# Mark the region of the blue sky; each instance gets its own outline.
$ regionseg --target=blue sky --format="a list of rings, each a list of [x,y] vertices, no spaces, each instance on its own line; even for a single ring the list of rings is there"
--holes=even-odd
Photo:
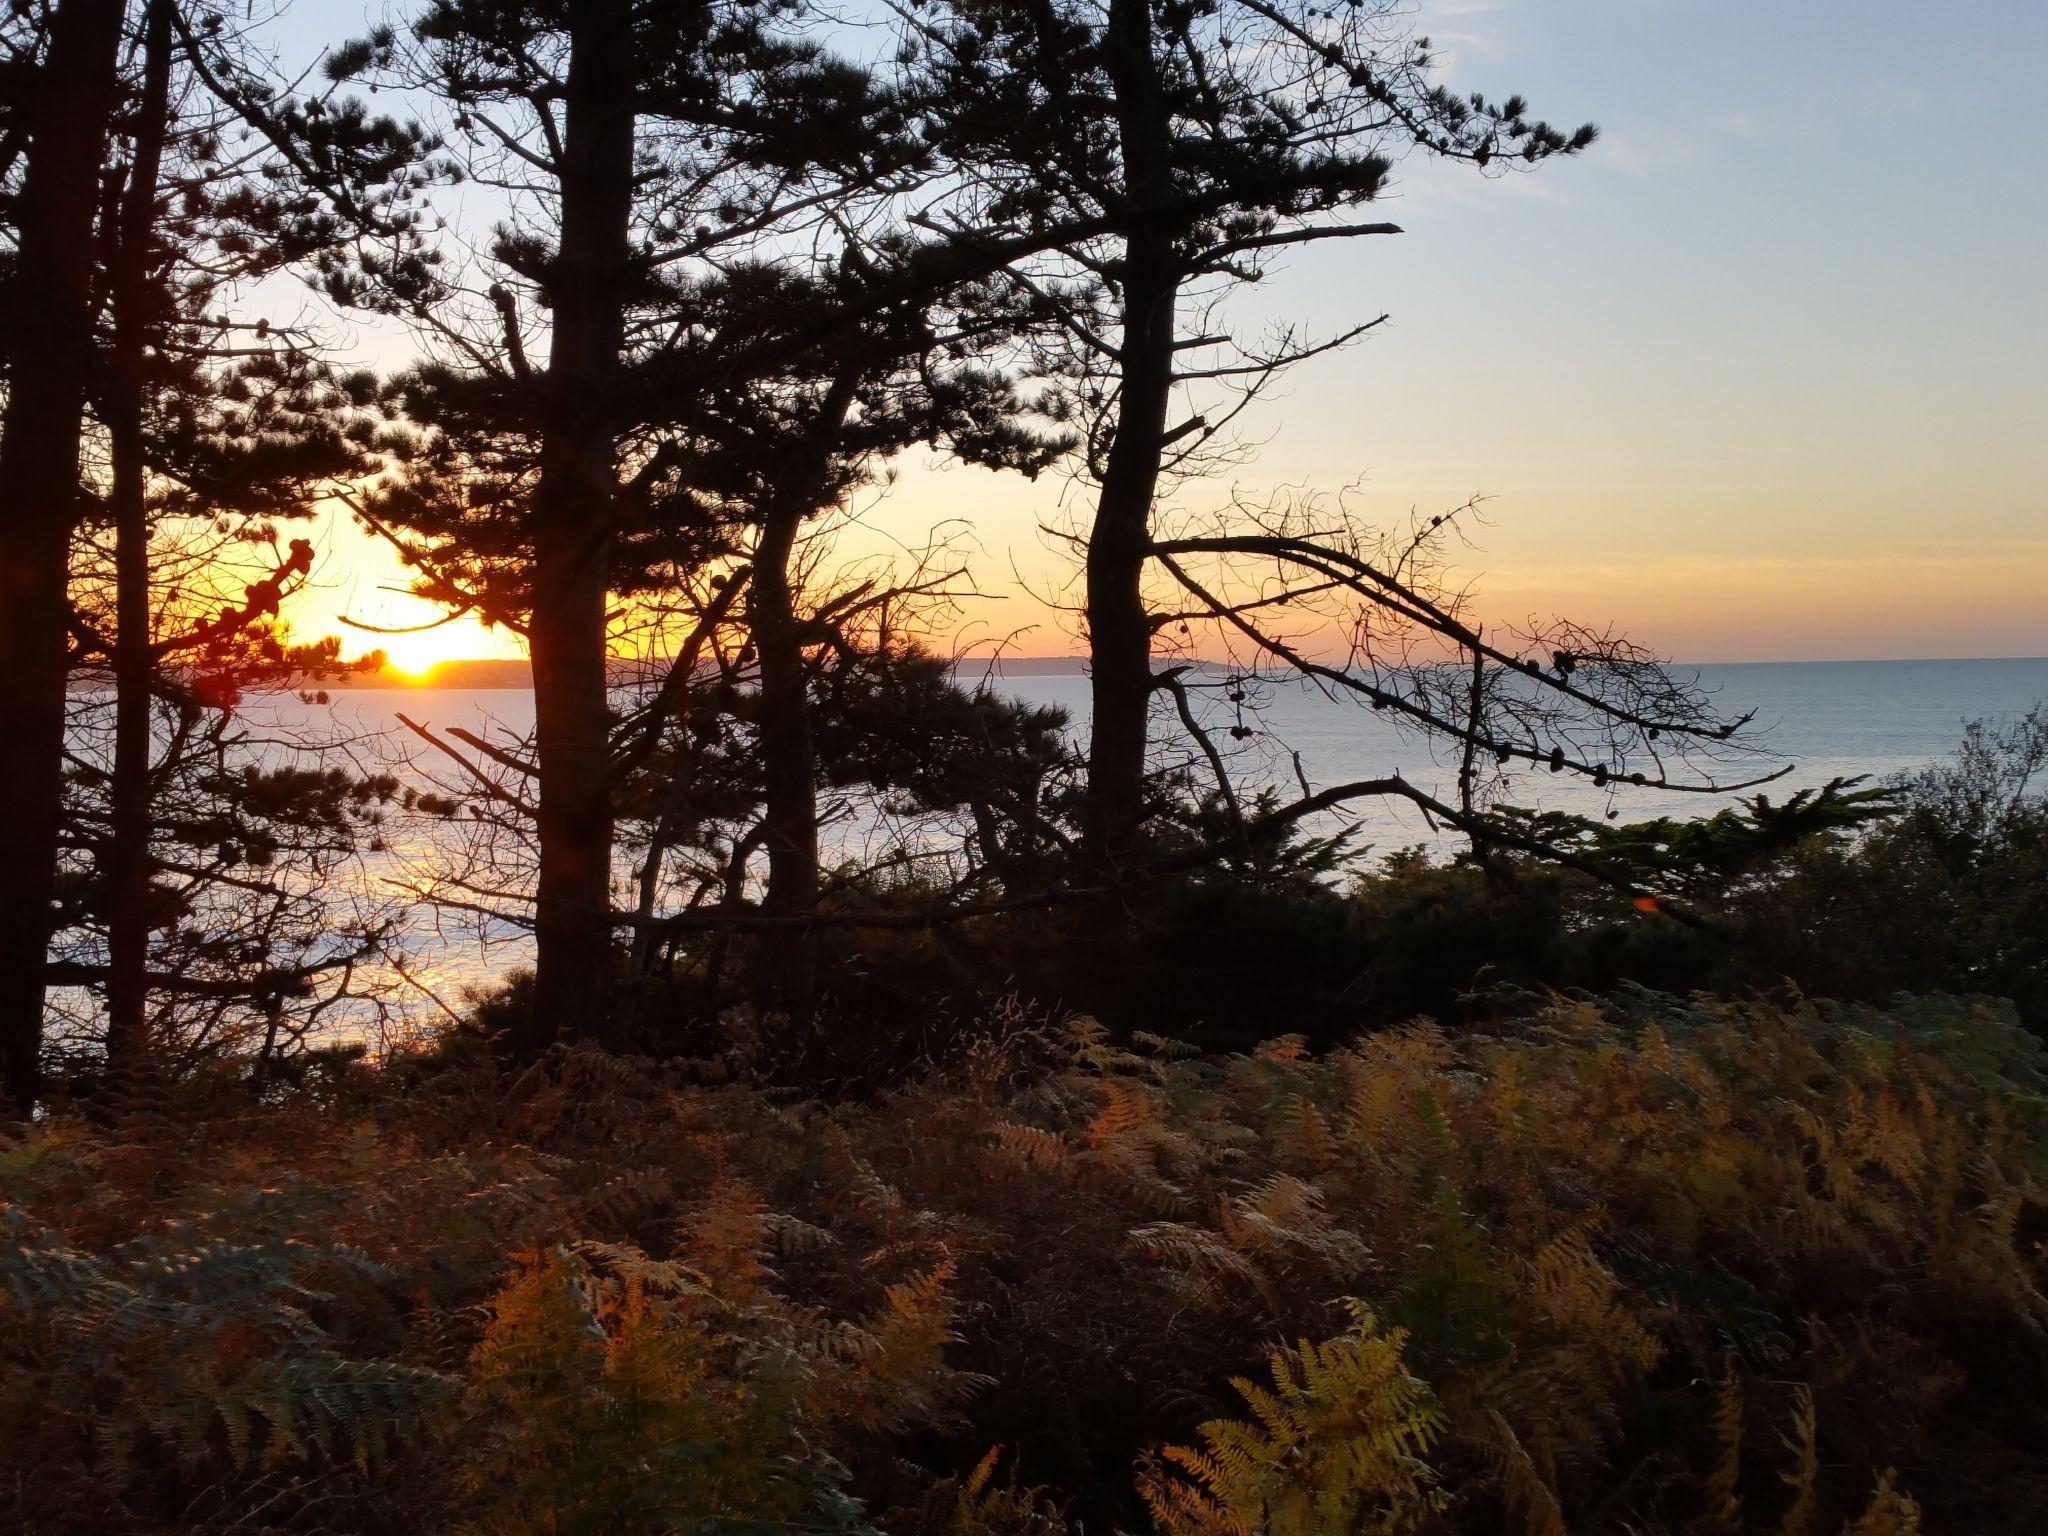
[[[2048,301],[2039,278],[2048,235],[2041,166],[2048,133],[2028,104],[2048,63],[2048,6],[1552,1],[1424,9],[1458,79],[1527,93],[1545,114],[1600,122],[1605,136],[1582,160],[1491,186],[1416,169],[1401,216],[1410,233],[1362,252],[1316,252],[1280,286],[1300,303],[1350,282],[1394,312],[1394,331],[1371,346],[1305,373],[1269,456],[1295,443],[1301,474],[1326,480],[1357,464],[1393,505],[1491,492],[1496,521],[1482,551],[1496,598],[1611,612],[1689,656],[2008,654],[2048,652]]]

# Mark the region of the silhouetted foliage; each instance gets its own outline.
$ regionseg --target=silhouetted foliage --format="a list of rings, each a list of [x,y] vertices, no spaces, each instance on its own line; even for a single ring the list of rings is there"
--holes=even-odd
[[[71,556],[65,797],[51,970],[61,1049],[77,1069],[101,1052],[112,1078],[182,1070],[195,1052],[254,1049],[265,1062],[317,1026],[388,925],[372,910],[346,914],[331,883],[352,864],[362,827],[400,793],[395,781],[337,765],[310,734],[281,749],[236,717],[252,697],[296,689],[345,671],[336,641],[294,642],[279,613],[311,573],[313,545],[285,538],[280,525],[309,517],[329,492],[372,468],[374,379],[327,366],[310,331],[248,307],[246,291],[344,242],[347,233],[305,196],[277,150],[243,143],[223,66],[250,38],[216,18],[199,42],[172,0],[149,0],[134,15],[110,137],[109,189],[95,241],[99,294],[77,534]],[[380,149],[387,177],[403,170],[414,144],[390,123],[363,118],[350,130],[359,150]]]

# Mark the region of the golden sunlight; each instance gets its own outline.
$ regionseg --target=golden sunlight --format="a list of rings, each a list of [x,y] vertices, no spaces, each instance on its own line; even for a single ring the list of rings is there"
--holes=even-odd
[[[493,648],[491,641],[478,636],[478,625],[457,623],[442,625],[432,629],[398,633],[365,635],[364,650],[381,649],[387,657],[386,670],[398,680],[410,683],[425,683],[436,666],[445,661],[462,659]]]
[[[462,659],[507,660],[524,656],[524,646],[509,630],[485,626],[472,614],[448,620],[443,609],[406,591],[411,576],[392,556],[389,548],[354,526],[338,506],[324,509],[315,533],[324,553],[316,579],[287,599],[285,614],[298,636],[339,635],[347,655],[357,656],[381,649],[394,682],[424,683],[438,664]]]

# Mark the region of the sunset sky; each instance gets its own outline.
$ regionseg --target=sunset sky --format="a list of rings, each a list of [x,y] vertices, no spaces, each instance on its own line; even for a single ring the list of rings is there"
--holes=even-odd
[[[1495,181],[1411,162],[1383,209],[1407,234],[1305,252],[1244,311],[1331,329],[1387,311],[1392,320],[1363,345],[1301,368],[1250,429],[1262,448],[1235,477],[1242,487],[1361,484],[1362,506],[1391,521],[1487,495],[1489,522],[1464,557],[1485,615],[1504,621],[1553,612],[1617,622],[1641,640],[1686,660],[2048,655],[2048,199],[2041,194],[2048,121],[2034,103],[2048,51],[2048,6],[2032,0],[1948,6],[1659,0],[1424,0],[1420,25],[1443,47],[1453,87],[1525,94],[1553,122],[1597,121],[1604,136],[1583,158]],[[983,588],[960,641],[1025,629],[1014,650],[1044,656],[1076,649],[1067,625],[1019,586],[1053,586],[1063,567],[1035,527],[1082,488],[910,465],[888,497],[864,510],[870,549],[955,517],[971,522]],[[431,613],[380,589],[403,576],[367,538],[327,518],[317,585],[292,611],[301,633],[331,632],[342,615],[389,625]],[[341,629],[353,649],[384,642],[401,663],[516,653],[511,640],[466,623],[392,642]],[[300,29],[329,36],[343,3],[301,7]],[[391,363],[390,340],[363,338],[364,354]]]

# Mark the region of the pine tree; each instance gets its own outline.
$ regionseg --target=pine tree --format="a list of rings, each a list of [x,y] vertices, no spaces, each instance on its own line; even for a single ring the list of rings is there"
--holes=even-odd
[[[8,385],[4,421],[0,421],[0,720],[10,735],[9,751],[0,755],[0,865],[9,872],[0,895],[0,1094],[16,1112],[27,1113],[38,1096],[43,1020],[45,949],[50,932],[65,725],[66,571],[78,513],[81,440],[92,353],[92,241],[107,132],[114,105],[124,9],[122,0],[64,0],[50,12],[46,41],[11,101],[8,154],[21,168],[8,211],[14,248],[4,287],[5,323],[0,326],[0,368]]]
[[[807,591],[802,561],[808,524],[880,474],[903,451],[921,442],[963,461],[1034,475],[1070,450],[1073,441],[1055,427],[1032,419],[1035,402],[1013,374],[991,363],[997,352],[1015,349],[1044,318],[1041,305],[1004,282],[967,285],[932,303],[848,331],[826,355],[802,358],[720,401],[662,440],[673,452],[682,483],[723,497],[735,524],[750,531],[740,573],[747,584],[743,620],[757,666],[751,706],[762,793],[761,841],[769,864],[761,915],[792,925],[764,1001],[800,1025],[808,1021],[815,995],[818,935],[806,923],[820,903],[818,708],[824,666],[872,657],[886,666],[891,648],[889,613],[944,580],[869,580],[850,593]],[[802,294],[820,311],[850,300],[831,273],[820,279],[764,268],[741,283],[711,283],[696,298],[707,307],[698,323],[732,331],[748,324],[732,308]]]
[[[1053,5],[981,4],[921,12],[914,41],[934,97],[945,101],[943,150],[976,178],[975,221],[990,230],[1093,220],[1100,234],[1069,248],[1073,262],[1105,288],[1109,313],[1072,315],[1070,381],[1089,428],[1086,470],[1098,490],[1085,538],[1085,602],[1093,694],[1085,829],[1098,860],[1133,866],[1148,818],[1148,724],[1155,694],[1177,685],[1152,669],[1153,642],[1168,621],[1146,589],[1160,556],[1154,511],[1164,484],[1214,459],[1230,421],[1284,366],[1363,334],[1369,323],[1312,343],[1288,335],[1270,346],[1234,341],[1221,304],[1232,289],[1258,280],[1276,254],[1310,242],[1398,233],[1388,222],[1344,222],[1381,195],[1396,157],[1412,149],[1484,168],[1574,152],[1593,140],[1591,127],[1565,134],[1527,116],[1524,102],[1455,97],[1434,81],[1431,49],[1384,3],[1339,10],[1262,0],[1084,0]],[[1205,383],[1215,396],[1175,422],[1175,402]]]
[[[393,401],[418,434],[403,470],[364,510],[420,570],[419,592],[522,632],[534,661],[537,727],[533,760],[512,770],[537,786],[536,1026],[525,1047],[604,1024],[612,965],[610,883],[615,791],[649,734],[629,728],[624,756],[609,747],[607,599],[681,590],[721,570],[726,579],[672,626],[743,625],[756,658],[771,911],[794,920],[817,905],[816,817],[802,656],[817,633],[790,575],[802,528],[872,464],[913,441],[940,442],[981,461],[1039,465],[1062,447],[1020,428],[1008,378],[974,360],[1028,318],[1038,302],[997,280],[1010,248],[963,237],[913,237],[894,223],[892,205],[937,175],[917,114],[930,109],[799,37],[809,12],[786,3],[708,7],[577,5],[560,12],[487,5],[437,5],[409,38],[375,41],[360,62],[439,99],[474,146],[469,173],[515,197],[523,221],[499,231],[475,285],[489,292],[489,318],[443,304],[418,311],[442,355],[396,383]],[[545,327],[550,357],[543,368],[529,334]]]
[[[367,510],[403,539],[423,572],[422,590],[516,626],[529,644],[535,687],[538,874],[535,902],[537,987],[534,1043],[604,1027],[612,968],[610,885],[613,833],[606,606],[665,535],[719,543],[684,497],[637,539],[633,517],[666,482],[649,434],[699,402],[671,376],[704,346],[700,333],[671,326],[664,298],[708,263],[737,261],[769,231],[834,199],[842,185],[878,186],[898,170],[905,152],[890,108],[864,73],[799,40],[791,6],[777,3],[696,6],[581,0],[562,7],[454,0],[429,7],[408,39],[376,38],[357,62],[433,95],[470,148],[470,174],[509,193],[520,211],[485,255],[494,334],[484,343],[449,304],[417,311],[445,355],[400,383],[397,398],[423,438],[404,480]],[[525,333],[546,327],[545,363]]]
[[[88,880],[63,917],[105,937],[103,969],[86,934],[59,934],[67,979],[105,985],[107,1066],[130,1077],[151,1052],[152,994],[169,1010],[200,995],[214,1014],[240,1003],[275,1019],[281,993],[302,989],[302,963],[311,925],[296,917],[290,936],[273,922],[304,833],[324,847],[343,823],[332,795],[364,790],[347,775],[302,777],[297,796],[277,793],[289,778],[233,762],[239,742],[226,724],[243,690],[284,685],[335,665],[335,645],[289,646],[276,617],[285,593],[306,578],[313,551],[302,539],[283,549],[277,522],[309,515],[329,487],[369,471],[366,380],[339,378],[318,361],[306,334],[233,309],[243,290],[332,248],[342,231],[282,174],[275,155],[230,145],[236,110],[217,93],[172,0],[149,0],[141,15],[113,135],[115,154],[98,242],[102,300],[84,531],[74,560],[71,668],[85,683],[110,683],[113,721],[105,731],[92,694],[74,700],[70,732],[77,761],[65,826],[69,860]],[[237,960],[200,966],[155,939],[207,905],[206,887],[226,879],[242,892],[241,942],[200,947]],[[403,169],[414,145],[395,124],[364,123],[362,141]],[[205,30],[216,51],[243,41],[217,23]],[[248,864],[255,844],[272,850],[259,874]],[[354,799],[361,806],[389,793],[380,785]],[[207,867],[223,848],[242,854]]]

